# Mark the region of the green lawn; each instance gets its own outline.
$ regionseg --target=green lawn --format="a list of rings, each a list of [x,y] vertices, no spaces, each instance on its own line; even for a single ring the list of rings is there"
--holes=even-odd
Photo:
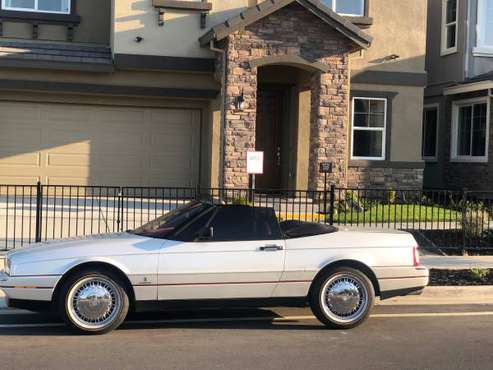
[[[462,216],[460,212],[437,206],[428,206],[416,204],[405,205],[395,204],[389,205],[381,205],[375,206],[363,212],[358,213],[355,211],[340,212],[334,215],[334,221],[342,223],[357,223],[379,222],[426,222],[460,221]]]

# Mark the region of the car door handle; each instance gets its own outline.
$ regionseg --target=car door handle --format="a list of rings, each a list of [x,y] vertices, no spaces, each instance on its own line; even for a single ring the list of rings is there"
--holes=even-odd
[[[284,249],[283,246],[275,245],[267,245],[259,248],[260,251],[279,251]]]

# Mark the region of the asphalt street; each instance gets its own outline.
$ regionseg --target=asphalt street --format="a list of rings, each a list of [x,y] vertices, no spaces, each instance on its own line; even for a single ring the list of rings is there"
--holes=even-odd
[[[186,312],[149,313],[131,316],[120,330],[102,336],[81,336],[72,334],[54,317],[24,312],[15,314],[6,310],[0,311],[0,369],[304,369],[491,369],[493,358],[493,305],[455,306],[428,306],[377,306],[371,318],[361,327],[346,331],[327,330],[316,321],[308,309],[213,310]]]

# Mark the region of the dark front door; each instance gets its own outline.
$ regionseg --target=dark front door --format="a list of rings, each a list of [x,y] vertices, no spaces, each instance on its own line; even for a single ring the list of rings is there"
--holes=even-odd
[[[263,87],[258,89],[257,100],[256,141],[256,150],[264,152],[264,174],[256,176],[256,188],[260,190],[279,189],[282,183],[282,175],[281,171],[282,167],[282,160],[281,156],[282,152],[282,129],[284,92],[278,88],[271,88]]]

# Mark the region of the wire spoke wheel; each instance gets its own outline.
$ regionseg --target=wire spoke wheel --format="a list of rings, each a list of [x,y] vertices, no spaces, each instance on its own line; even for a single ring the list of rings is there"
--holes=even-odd
[[[77,326],[90,330],[101,330],[111,325],[118,316],[121,310],[122,302],[122,298],[121,291],[113,281],[102,276],[95,276],[81,279],[72,286],[66,300],[66,305],[67,313]]]
[[[333,275],[324,283],[320,292],[320,302],[325,315],[333,321],[342,324],[351,324],[358,321],[366,314],[369,304],[369,294],[366,284],[357,276],[346,272]]]

